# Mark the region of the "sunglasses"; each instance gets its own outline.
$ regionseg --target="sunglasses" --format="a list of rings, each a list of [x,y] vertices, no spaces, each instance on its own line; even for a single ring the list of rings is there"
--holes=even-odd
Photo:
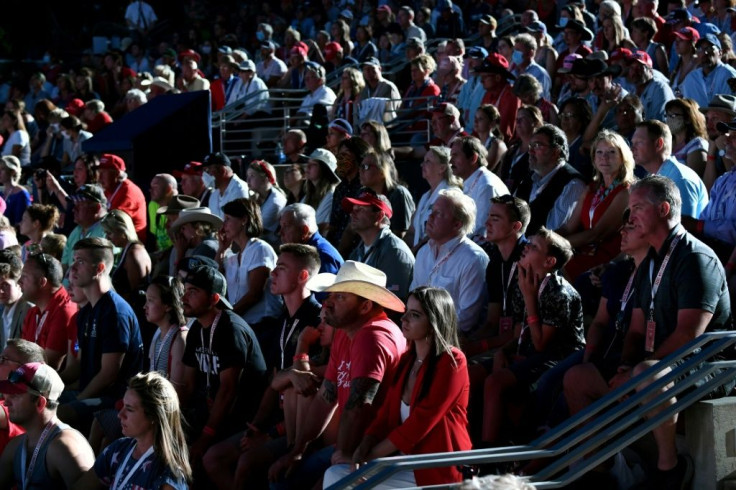
[[[47,396],[42,393],[30,387],[27,383],[23,376],[23,373],[17,370],[11,372],[8,376],[7,380],[13,384],[21,384],[25,386],[27,390],[27,392],[38,396]]]

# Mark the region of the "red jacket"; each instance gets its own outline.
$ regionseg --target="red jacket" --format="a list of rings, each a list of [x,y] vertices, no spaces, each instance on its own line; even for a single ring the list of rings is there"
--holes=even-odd
[[[415,357],[412,349],[403,355],[400,361],[397,381],[391,384],[385,401],[382,405],[376,418],[366,432],[380,439],[388,438],[403,454],[420,454],[469,450],[473,447],[467,430],[467,409],[469,394],[469,379],[465,355],[459,349],[453,348],[452,355],[457,366],[453,365],[450,355],[444,353],[438,360],[433,377],[431,387],[421,400],[417,400],[428,365],[424,363],[419,370],[411,399],[411,407],[409,416],[403,424],[400,417],[400,407],[402,391]],[[454,465],[449,467],[414,470],[417,486],[442,484],[462,481],[462,475]]]

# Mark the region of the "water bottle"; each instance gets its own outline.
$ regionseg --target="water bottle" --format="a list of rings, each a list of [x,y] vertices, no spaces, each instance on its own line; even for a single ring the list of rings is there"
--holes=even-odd
[[[282,141],[278,141],[276,147],[276,154],[278,163],[281,164],[285,163],[286,159],[286,155],[283,151],[283,146],[281,142]]]

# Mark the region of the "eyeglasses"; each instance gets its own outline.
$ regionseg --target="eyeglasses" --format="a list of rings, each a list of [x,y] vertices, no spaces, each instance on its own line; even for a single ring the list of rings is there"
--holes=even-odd
[[[668,113],[667,112],[665,116],[667,120],[668,119],[679,119],[684,117],[684,114]]]
[[[15,370],[9,374],[7,379],[10,383],[15,384],[21,384],[26,386],[27,392],[35,395],[40,396],[46,397],[48,395],[45,395],[39,391],[32,388],[27,384],[27,380],[25,380],[23,376],[23,372],[19,370]]]
[[[546,143],[538,142],[531,142],[529,145],[529,149],[534,150],[535,150],[546,147],[551,147],[551,145]]]
[[[564,113],[560,113],[560,115],[559,115],[561,119],[570,119],[575,117],[575,113],[570,112],[566,112]]]

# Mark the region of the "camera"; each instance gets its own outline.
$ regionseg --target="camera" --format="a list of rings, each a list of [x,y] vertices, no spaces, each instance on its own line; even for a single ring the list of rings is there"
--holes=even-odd
[[[48,170],[44,169],[39,169],[34,172],[34,177],[38,180],[42,181],[42,183],[46,179]]]

